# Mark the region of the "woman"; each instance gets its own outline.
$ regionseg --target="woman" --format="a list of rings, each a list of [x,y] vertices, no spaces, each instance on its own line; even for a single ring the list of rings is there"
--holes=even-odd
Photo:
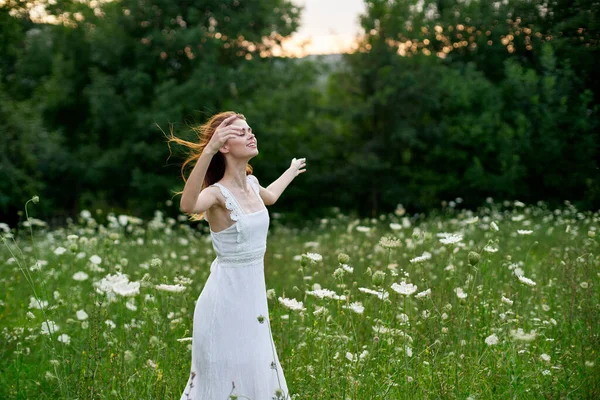
[[[200,144],[191,143],[172,137],[173,141],[192,147],[193,154],[183,165],[196,160],[194,168],[185,184],[180,205],[182,212],[194,214],[193,219],[206,219],[209,224],[212,243],[217,256],[211,264],[209,276],[195,306],[193,326],[191,371],[181,399],[208,400],[235,398],[257,400],[290,399],[286,382],[275,348],[270,327],[264,275],[264,257],[270,218],[265,206],[274,204],[294,178],[305,171],[305,159],[293,159],[289,168],[275,181],[266,188],[262,187],[247,162],[258,154],[258,143],[255,135],[242,114],[224,112],[216,115],[199,128]]]

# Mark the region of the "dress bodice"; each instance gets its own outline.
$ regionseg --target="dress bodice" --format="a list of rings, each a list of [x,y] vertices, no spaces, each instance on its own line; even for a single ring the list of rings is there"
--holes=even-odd
[[[233,194],[224,185],[217,183],[210,185],[219,187],[226,201],[225,206],[230,211],[230,217],[234,224],[223,230],[216,232],[210,230],[213,247],[217,255],[222,261],[241,262],[254,258],[261,257],[266,249],[266,244],[267,236],[270,220],[268,212],[260,195],[260,189],[257,179],[252,175],[247,175],[246,179],[264,207],[260,210],[252,213],[247,213],[243,210]]]

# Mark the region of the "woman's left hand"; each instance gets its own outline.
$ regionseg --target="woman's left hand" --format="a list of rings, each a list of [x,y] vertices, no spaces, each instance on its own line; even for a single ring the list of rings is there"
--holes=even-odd
[[[301,158],[299,159],[293,158],[290,168],[294,173],[294,176],[298,176],[301,173],[306,172],[306,169],[300,169],[306,166],[305,158]]]

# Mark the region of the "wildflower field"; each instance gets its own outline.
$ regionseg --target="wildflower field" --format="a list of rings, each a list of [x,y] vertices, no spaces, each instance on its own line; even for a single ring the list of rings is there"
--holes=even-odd
[[[302,230],[283,226],[272,212],[265,265],[271,329],[292,398],[309,399],[588,399],[600,398],[600,297],[599,212],[580,211],[567,201],[561,209],[549,209],[542,203],[527,205],[517,202],[496,203],[491,199],[477,211],[459,210],[460,200],[428,215],[409,215],[400,205],[394,213],[370,219],[356,219],[332,210],[330,217],[308,222]],[[179,399],[190,372],[191,330],[194,307],[215,256],[206,221],[191,226],[184,215],[177,219],[165,218],[160,210],[150,222],[133,217],[85,210],[65,228],[49,231],[43,222],[31,217],[19,226],[18,233],[0,223],[3,244],[0,256],[0,331],[0,399]],[[29,215],[36,205],[27,203]]]

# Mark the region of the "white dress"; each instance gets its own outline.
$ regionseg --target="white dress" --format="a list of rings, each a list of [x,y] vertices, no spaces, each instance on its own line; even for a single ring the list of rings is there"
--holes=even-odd
[[[270,217],[259,193],[259,184],[254,176],[248,175],[246,179],[264,206],[260,211],[246,214],[230,191],[218,182],[213,185],[219,187],[226,200],[226,208],[231,211],[230,217],[234,224],[218,232],[210,231],[213,247],[217,255],[210,267],[210,273],[196,303],[193,320],[191,372],[180,400],[228,400],[232,394],[240,399],[263,400],[290,399],[285,378],[281,368],[271,332],[264,274],[264,260]]]

